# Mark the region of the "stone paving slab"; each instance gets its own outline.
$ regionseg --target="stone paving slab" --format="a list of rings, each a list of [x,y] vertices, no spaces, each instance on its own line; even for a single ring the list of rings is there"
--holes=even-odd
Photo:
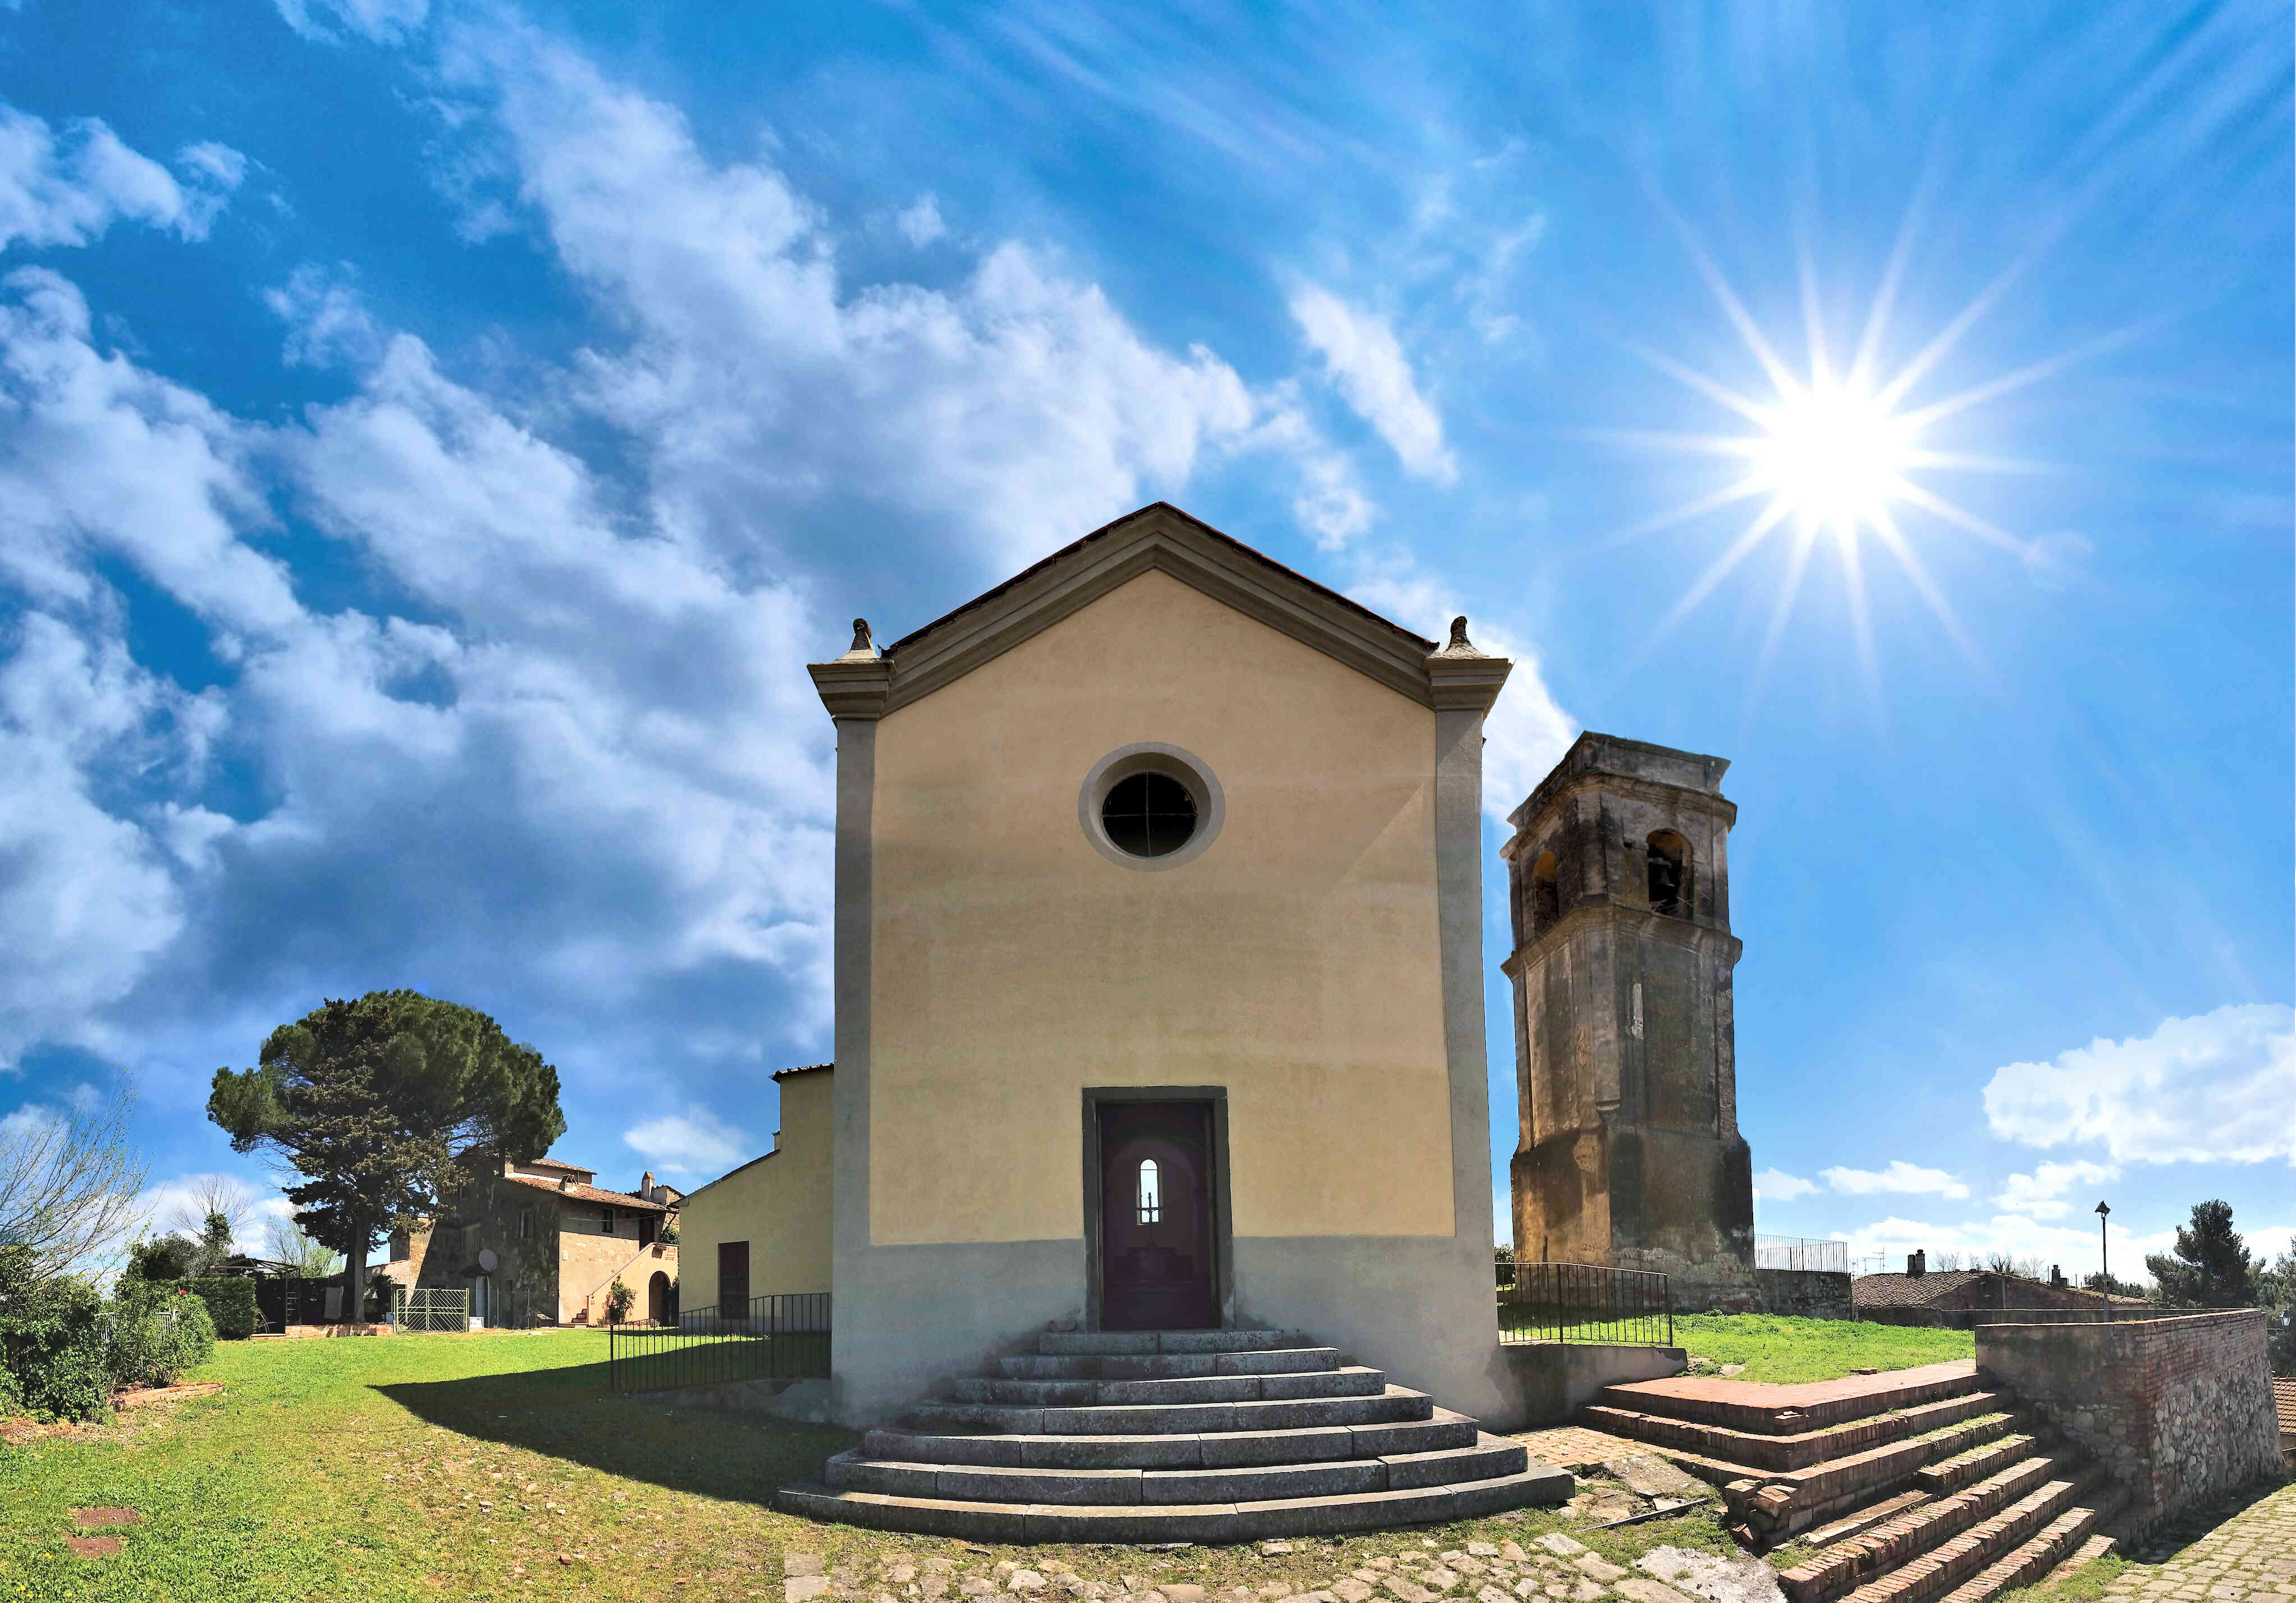
[[[1556,1467],[1576,1471],[1601,1467],[1608,1460],[1647,1454],[1652,1451],[1649,1443],[1579,1426],[1564,1426],[1519,1434],[1509,1438],[1524,1445],[1529,1456]]]
[[[2105,1596],[2115,1603],[2152,1603],[2155,1599],[2207,1599],[2209,1603],[2283,1603],[2296,1597],[2296,1484],[2292,1482],[2233,1514],[2208,1532],[2171,1552],[2148,1541],[2128,1553],[2129,1566],[2106,1585]]]

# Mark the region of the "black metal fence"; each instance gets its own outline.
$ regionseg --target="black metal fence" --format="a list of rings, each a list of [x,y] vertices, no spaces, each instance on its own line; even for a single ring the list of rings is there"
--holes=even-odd
[[[1501,1342],[1509,1344],[1553,1342],[1673,1346],[1670,1280],[1665,1273],[1568,1263],[1500,1262],[1497,1311]]]
[[[676,1326],[609,1328],[610,1388],[616,1392],[635,1392],[747,1380],[828,1377],[830,1370],[832,1319],[830,1293],[771,1295],[750,1299],[748,1303],[680,1311]]]

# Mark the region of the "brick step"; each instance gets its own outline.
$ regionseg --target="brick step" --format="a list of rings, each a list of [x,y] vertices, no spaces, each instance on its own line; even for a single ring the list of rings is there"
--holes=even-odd
[[[2063,1565],[2070,1563],[2122,1500],[2117,1496],[2092,1506],[2075,1507],[2056,1517],[2041,1533],[1948,1594],[1945,1603],[1989,1603],[2005,1592],[2044,1581]],[[2112,1539],[2102,1538],[2108,1549]]]
[[[1315,1348],[1319,1344],[1311,1337],[1294,1331],[1233,1329],[1218,1330],[1122,1332],[1044,1332],[1037,1337],[1037,1352],[1044,1356],[1191,1355]]]
[[[2054,1432],[2011,1434],[1956,1455],[1930,1464],[1915,1474],[1915,1485],[1923,1491],[1939,1495],[1957,1491],[2030,1455],[2045,1451],[2055,1439]]]
[[[1382,1371],[1357,1366],[1295,1373],[1222,1375],[1138,1379],[1053,1379],[962,1378],[947,1384],[944,1400],[958,1402],[1076,1407],[1216,1403],[1378,1395],[1383,1391],[1387,1378]]]
[[[834,1490],[870,1492],[918,1499],[1022,1504],[1163,1506],[1324,1498],[1499,1478],[1524,1472],[1529,1463],[1521,1444],[1482,1434],[1465,1447],[1362,1459],[1207,1468],[1106,1468],[948,1465],[873,1459],[860,1449],[828,1459],[824,1479]]]
[[[1887,1443],[1904,1440],[1978,1417],[2002,1412],[2012,1400],[2005,1393],[1972,1391],[1834,1427],[1788,1434],[1760,1433],[1597,1404],[1581,1411],[1586,1426],[1665,1446],[1680,1448],[1763,1470],[1793,1470],[1846,1457]]]
[[[2093,1468],[2079,1478],[2052,1480],[1989,1518],[1923,1552],[1884,1575],[1863,1584],[1849,1594],[1853,1603],[1927,1603],[1976,1578],[2055,1520],[2103,1479]]]
[[[1821,1603],[1849,1591],[1862,1581],[1892,1571],[2009,1507],[2070,1468],[2070,1462],[2035,1454],[2001,1470],[1978,1484],[1953,1495],[1925,1503],[1857,1535],[1839,1541],[1779,1576],[1781,1588],[1792,1603]]]
[[[1805,1540],[1814,1547],[1822,1547],[1865,1533],[1883,1523],[1898,1517],[1931,1500],[1930,1494],[1917,1489],[1896,1493],[1868,1504],[1848,1516],[1807,1533]]]
[[[998,1368],[1005,1377],[1016,1379],[1139,1379],[1305,1372],[1341,1369],[1344,1360],[1337,1349],[1327,1347],[1297,1347],[1228,1352],[1165,1354],[1027,1354],[1001,1358]]]
[[[1185,1505],[1062,1505],[911,1497],[807,1484],[784,1487],[775,1493],[775,1505],[784,1512],[855,1525],[997,1543],[1229,1543],[1280,1537],[1326,1534],[1482,1517],[1520,1508],[1563,1503],[1576,1484],[1568,1472],[1538,1463],[1519,1473],[1457,1484],[1334,1495]]]
[[[1213,1468],[1373,1458],[1472,1447],[1480,1433],[1475,1419],[1437,1407],[1427,1418],[1378,1424],[1268,1430],[1151,1435],[935,1434],[880,1429],[868,1432],[861,1451],[872,1459],[976,1466],[1102,1468]]]
[[[901,1423],[919,1429],[957,1434],[1099,1435],[1162,1435],[1380,1424],[1431,1418],[1433,1403],[1424,1393],[1387,1384],[1375,1394],[1250,1402],[1036,1407],[1016,1404],[933,1402],[914,1405],[902,1415]]]
[[[2097,1531],[2086,1538],[2073,1553],[2057,1565],[2038,1588],[2043,1593],[2053,1591],[2096,1560],[2111,1554],[2118,1544],[2116,1537],[2103,1531]],[[2101,1506],[2095,1510],[2101,1522],[2109,1519],[2125,1500],[2125,1495],[2117,1495],[2110,1500],[2111,1507]]]
[[[1605,1406],[1761,1434],[1800,1434],[1985,1389],[1971,1360],[1835,1381],[1783,1385],[1686,1377],[1604,1386],[1595,1401]]]
[[[1827,1517],[1911,1486],[1915,1476],[1928,1462],[1958,1454],[1972,1445],[2009,1432],[2014,1418],[2002,1414],[1964,1422],[1915,1441],[1888,1444],[1800,1470],[1769,1472],[1726,1465],[1669,1451],[1666,1455],[1690,1472],[1722,1484],[1734,1514],[1751,1517],[1769,1545],[1809,1528]],[[1758,1495],[1737,1493],[1732,1487],[1745,1479],[1756,1482]]]

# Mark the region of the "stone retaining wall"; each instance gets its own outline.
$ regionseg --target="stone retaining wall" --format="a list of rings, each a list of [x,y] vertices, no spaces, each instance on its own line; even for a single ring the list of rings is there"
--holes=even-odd
[[[2236,1310],[2184,1318],[2101,1323],[1980,1326],[1975,1333],[1977,1366],[2095,1455],[2129,1494],[2131,1527],[2143,1527],[2276,1471],[2279,1462],[2276,1423],[2267,1361],[2265,1315],[2262,1310]]]
[[[1845,1271],[1803,1270],[1759,1268],[1754,1270],[1763,1313],[1841,1319],[1852,1319],[1852,1277]]]

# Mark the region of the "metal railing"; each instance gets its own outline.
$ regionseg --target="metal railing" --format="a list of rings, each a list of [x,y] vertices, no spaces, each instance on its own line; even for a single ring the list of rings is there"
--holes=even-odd
[[[1554,1342],[1673,1346],[1670,1280],[1665,1273],[1579,1264],[1527,1262],[1498,1266],[1502,1272],[1513,1270],[1497,1291],[1497,1317],[1502,1344]]]
[[[1755,1245],[1755,1268],[1848,1273],[1849,1263],[1847,1241],[1758,1235]]]
[[[830,1374],[831,1293],[770,1295],[746,1303],[681,1311],[675,1327],[609,1327],[609,1384],[613,1392],[633,1392],[746,1380],[824,1377]]]

